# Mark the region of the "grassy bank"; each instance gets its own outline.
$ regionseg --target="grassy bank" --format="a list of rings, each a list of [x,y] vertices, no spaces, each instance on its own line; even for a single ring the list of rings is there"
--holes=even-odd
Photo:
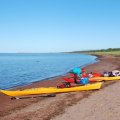
[[[87,54],[100,55],[111,55],[120,56],[120,48],[111,48],[107,49],[95,50],[82,51],[78,51],[70,52],[71,53],[80,53]]]
[[[102,55],[113,55],[120,56],[120,51],[105,51],[101,52],[103,51],[90,52],[86,51],[88,52],[82,52],[80,53],[89,54]]]

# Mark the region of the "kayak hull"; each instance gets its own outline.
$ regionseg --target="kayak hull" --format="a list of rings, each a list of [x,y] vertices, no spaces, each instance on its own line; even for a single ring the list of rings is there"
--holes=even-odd
[[[102,82],[97,82],[99,83],[84,85],[86,86],[80,86],[68,88],[58,88],[54,87],[42,88],[35,88],[31,89],[19,90],[0,90],[0,92],[1,92],[9,96],[14,96],[12,97],[18,96],[22,96],[35,95],[46,94],[59,93],[72,92],[76,91],[80,91],[91,90],[100,89],[102,85]]]

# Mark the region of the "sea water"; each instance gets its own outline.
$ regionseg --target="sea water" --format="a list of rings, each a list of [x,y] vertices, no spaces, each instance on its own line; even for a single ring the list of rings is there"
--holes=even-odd
[[[23,53],[25,54],[19,53],[1,53],[0,56],[0,89],[7,89],[12,88],[18,86],[26,85],[34,82],[39,81],[52,77],[62,75],[68,72],[76,67],[83,67],[92,63],[96,62],[96,58],[95,56],[80,54],[75,54],[57,53],[35,53],[31,54]]]

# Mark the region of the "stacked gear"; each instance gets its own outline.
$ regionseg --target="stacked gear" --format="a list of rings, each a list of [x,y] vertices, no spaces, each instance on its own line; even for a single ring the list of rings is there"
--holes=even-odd
[[[73,68],[73,73],[78,75],[80,78],[82,75],[82,69],[80,68],[75,68],[74,70]]]

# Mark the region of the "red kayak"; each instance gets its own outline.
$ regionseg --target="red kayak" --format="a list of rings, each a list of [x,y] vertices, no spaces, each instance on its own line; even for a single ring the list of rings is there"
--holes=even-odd
[[[91,73],[92,77],[103,77],[103,74],[99,73],[92,73],[92,75]],[[85,77],[89,77],[90,74],[88,73],[83,73],[82,75],[83,79]],[[74,77],[74,74],[72,73],[70,73],[70,77]]]
[[[77,76],[73,76],[75,75],[71,73],[70,76],[71,77],[65,77],[62,79],[66,81],[56,87],[60,88],[64,88],[75,87],[76,85],[71,85],[71,83],[75,83],[74,77],[76,77],[78,83],[80,83],[80,78]],[[98,73],[92,73],[92,74],[93,77],[91,78],[98,77],[104,76],[102,74]],[[88,79],[89,75],[88,73],[83,73],[82,76],[82,78],[86,78],[87,77]],[[93,79],[89,79],[91,83],[92,82],[97,82],[97,80]],[[83,84],[79,84],[77,85],[82,85]]]
[[[93,77],[103,77],[103,74],[99,73],[93,73],[93,75],[92,73]]]
[[[70,74],[70,79],[69,77],[63,78],[66,82],[74,83],[75,82],[74,79],[74,74]],[[92,73],[92,78],[97,77],[102,77],[103,75],[99,73]],[[89,74],[87,73],[82,74],[82,77],[85,78],[85,77],[89,77]],[[97,82],[97,80],[94,80],[90,79],[90,82]],[[78,78],[77,82],[80,83],[80,78],[78,76],[77,80]]]
[[[71,83],[75,83],[75,82],[74,78],[63,78],[66,82]],[[97,80],[94,80],[90,79],[90,82],[97,82]],[[80,83],[80,79],[78,79],[77,82]]]
[[[76,82],[75,81],[74,78],[69,78],[65,77],[67,78],[62,78],[66,81],[64,82],[63,83],[58,85],[57,87],[60,88],[67,88],[74,87],[80,85],[78,86],[82,85],[84,85],[80,83],[80,79],[77,80],[77,83],[79,84],[72,84]],[[91,80],[90,78],[90,82],[97,82],[97,80]]]

